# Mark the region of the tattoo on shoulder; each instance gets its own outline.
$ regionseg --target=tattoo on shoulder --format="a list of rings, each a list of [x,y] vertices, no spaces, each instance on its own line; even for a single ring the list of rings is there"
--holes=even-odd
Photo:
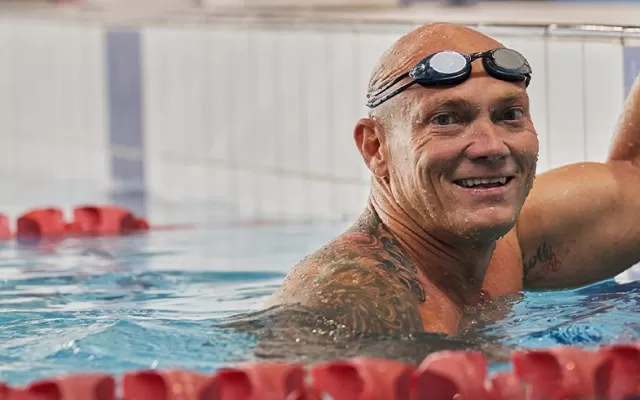
[[[314,295],[314,307],[323,317],[352,331],[362,333],[401,333],[423,332],[422,320],[415,301],[406,290],[399,286],[382,271],[368,266],[364,266],[355,261],[338,261],[327,267],[330,272],[328,281],[319,282],[318,288]]]
[[[312,258],[311,262],[321,264],[318,275],[312,277],[304,291],[308,293],[306,297],[297,296],[301,306],[313,311],[317,316],[347,331],[362,333],[400,333],[423,332],[423,323],[417,304],[424,302],[426,298],[424,290],[417,278],[417,266],[405,253],[398,243],[373,211],[369,210],[358,222],[335,242],[327,245]]]
[[[375,212],[368,209],[366,215],[347,233],[347,240],[351,241],[370,256],[376,260],[384,270],[397,279],[415,296],[418,302],[423,303],[426,299],[425,293],[417,278],[417,267],[415,262],[408,257],[397,241],[383,223]]]
[[[524,280],[535,280],[543,278],[549,274],[556,273],[560,270],[561,262],[559,258],[558,251],[547,242],[542,242],[536,251],[534,255],[527,260],[523,260]]]

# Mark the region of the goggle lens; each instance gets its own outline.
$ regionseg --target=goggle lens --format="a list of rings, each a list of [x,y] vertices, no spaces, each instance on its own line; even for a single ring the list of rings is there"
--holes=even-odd
[[[495,64],[501,68],[513,70],[518,70],[522,68],[526,63],[524,56],[517,52],[513,50],[503,48],[499,48],[492,53]]]
[[[465,57],[461,54],[456,52],[450,51],[443,51],[436,54],[430,59],[430,67],[437,72],[443,74],[455,74],[461,72],[467,65],[467,61]]]

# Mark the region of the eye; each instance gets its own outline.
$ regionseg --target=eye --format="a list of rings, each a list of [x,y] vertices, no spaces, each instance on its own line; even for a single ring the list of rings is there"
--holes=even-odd
[[[505,110],[505,111],[502,116],[503,119],[509,121],[516,121],[523,118],[524,116],[524,112],[522,109],[518,108],[512,108]]]
[[[451,114],[444,113],[436,115],[432,118],[431,118],[430,122],[435,125],[439,125],[444,126],[453,124],[457,123],[457,120],[455,116]]]

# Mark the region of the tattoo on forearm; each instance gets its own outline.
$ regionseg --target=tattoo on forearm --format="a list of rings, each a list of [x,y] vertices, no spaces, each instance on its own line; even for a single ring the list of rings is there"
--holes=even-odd
[[[558,272],[560,268],[561,262],[558,257],[557,252],[552,246],[545,242],[543,242],[538,248],[533,256],[529,260],[525,260],[523,265],[524,271],[524,280],[531,280],[540,279],[552,273]]]

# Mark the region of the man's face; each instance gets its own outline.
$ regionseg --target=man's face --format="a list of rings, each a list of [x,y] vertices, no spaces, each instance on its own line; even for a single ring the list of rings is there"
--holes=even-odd
[[[391,189],[397,202],[417,220],[436,230],[471,239],[497,238],[507,233],[513,226],[533,183],[538,155],[538,139],[530,117],[528,96],[522,85],[503,81],[490,77],[483,70],[481,60],[474,61],[472,77],[458,86],[432,89],[416,85],[393,100],[402,103],[393,119],[393,128],[387,132],[386,148]]]

